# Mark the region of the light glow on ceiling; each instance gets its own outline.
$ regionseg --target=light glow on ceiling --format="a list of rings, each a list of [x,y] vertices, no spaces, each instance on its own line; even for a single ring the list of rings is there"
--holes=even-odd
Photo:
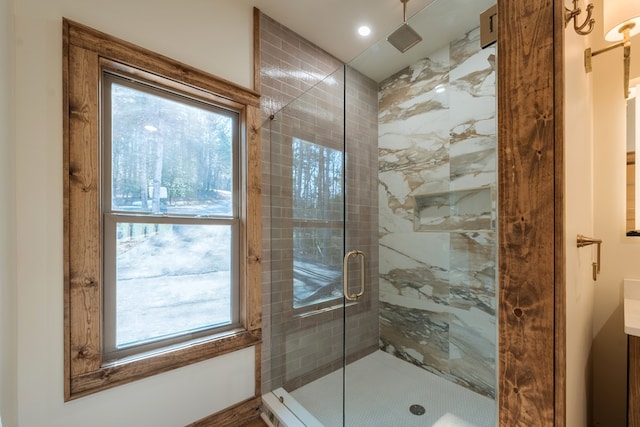
[[[371,30],[369,26],[363,25],[358,28],[358,34],[361,36],[366,37],[370,35],[371,34]]]

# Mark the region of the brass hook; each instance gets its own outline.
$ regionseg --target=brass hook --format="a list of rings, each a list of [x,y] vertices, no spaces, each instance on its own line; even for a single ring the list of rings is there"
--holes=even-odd
[[[573,10],[569,9],[565,5],[565,28],[573,18],[573,23],[574,29],[578,35],[586,35],[592,32],[595,24],[595,19],[592,18],[593,11],[594,5],[591,3],[588,4],[586,9],[587,15],[584,21],[581,25],[578,25],[577,18],[583,12],[578,6],[578,0],[573,0]],[[585,31],[585,29],[588,25],[588,27]]]

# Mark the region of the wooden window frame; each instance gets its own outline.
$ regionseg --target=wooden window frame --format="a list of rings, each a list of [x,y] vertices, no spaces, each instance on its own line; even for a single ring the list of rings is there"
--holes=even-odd
[[[64,258],[64,319],[65,377],[64,396],[66,401],[220,355],[253,346],[259,355],[261,344],[261,238],[260,143],[259,135],[260,101],[257,93],[168,58],[68,20],[63,19],[63,122]],[[121,67],[129,73],[138,73],[146,79],[166,79],[192,88],[194,94],[220,104],[229,106],[240,112],[242,153],[241,166],[240,259],[240,329],[176,345],[146,354],[110,362],[103,361],[102,327],[103,293],[101,194],[100,147],[100,83],[102,68],[106,66]],[[256,357],[256,377],[260,379],[260,362]],[[260,394],[259,385],[256,381],[256,395]]]
[[[230,331],[239,330],[239,316],[240,280],[239,276],[240,228],[239,212],[244,201],[240,191],[240,164],[239,157],[243,148],[240,142],[240,118],[237,110],[244,108],[236,103],[213,100],[208,96],[183,85],[179,92],[174,81],[163,81],[159,84],[160,76],[149,76],[142,78],[140,71],[129,66],[126,74],[122,65],[101,59],[101,150],[102,206],[103,294],[103,361],[117,360],[168,347],[173,343],[180,344],[186,341],[214,335],[222,336]],[[113,159],[112,121],[113,84],[119,84],[141,93],[150,94],[211,113],[222,114],[233,121],[232,131],[231,180],[232,205],[229,214],[203,216],[192,213],[170,213],[159,215],[153,212],[141,211],[130,212],[113,205],[112,199]],[[117,316],[116,297],[118,285],[116,261],[116,228],[119,223],[147,223],[196,227],[203,226],[226,226],[230,232],[230,276],[231,280],[229,322],[213,326],[205,324],[202,330],[180,331],[169,337],[154,337],[149,341],[117,348]]]

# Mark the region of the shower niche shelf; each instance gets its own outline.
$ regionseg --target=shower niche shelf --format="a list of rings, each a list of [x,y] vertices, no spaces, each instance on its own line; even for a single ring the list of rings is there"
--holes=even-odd
[[[491,231],[495,230],[493,192],[491,187],[476,188],[425,194],[415,196],[415,210],[414,227],[415,231]]]

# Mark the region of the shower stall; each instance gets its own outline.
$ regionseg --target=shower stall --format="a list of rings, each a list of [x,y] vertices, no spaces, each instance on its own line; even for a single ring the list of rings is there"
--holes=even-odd
[[[436,0],[408,21],[424,40],[402,54],[384,39],[346,66],[262,14],[261,18],[263,117],[263,163],[265,235],[263,385],[266,418],[276,426],[496,426],[496,135],[496,46],[481,48],[478,15],[492,4],[486,1]]]

